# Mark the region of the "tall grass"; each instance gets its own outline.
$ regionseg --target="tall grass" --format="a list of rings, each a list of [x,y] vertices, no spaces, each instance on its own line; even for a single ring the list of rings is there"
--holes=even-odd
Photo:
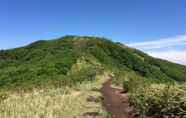
[[[53,86],[41,88],[33,89],[30,91],[17,91],[12,93],[12,91],[5,93],[0,94],[0,118],[82,118],[88,112],[95,112],[99,114],[97,117],[100,118],[106,117],[106,113],[102,107],[101,100],[101,96],[99,92],[94,90],[99,89],[104,81],[105,81],[106,75],[101,69],[100,65],[95,61],[90,62],[86,60],[82,58],[82,59],[77,60],[77,62],[73,65],[71,69],[67,74],[65,79],[61,78],[62,81],[57,81],[57,86]],[[95,97],[100,101],[96,103],[92,102],[87,102],[87,98],[91,96]]]
[[[101,101],[97,103],[87,102],[87,100],[86,100],[89,96],[93,96],[98,98],[99,99],[101,95],[98,91],[93,91],[93,89],[99,89],[101,85],[105,80],[99,78],[105,78],[102,76],[98,76],[95,81],[87,82],[83,82],[80,84],[76,85],[76,87],[71,88],[65,87],[67,88],[56,88],[45,90],[38,90],[27,93],[21,94],[12,94],[6,99],[1,101],[0,104],[0,118],[74,118],[74,117],[78,118],[82,118],[84,113],[89,112],[98,112],[100,115],[97,117],[100,118],[106,117],[106,113],[103,109],[101,103]]]

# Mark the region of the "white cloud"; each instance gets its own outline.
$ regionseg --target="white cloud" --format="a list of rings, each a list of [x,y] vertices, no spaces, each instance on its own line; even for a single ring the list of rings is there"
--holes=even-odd
[[[148,54],[154,57],[155,57],[168,60],[173,62],[181,64],[186,65],[186,51],[165,51],[161,52],[147,52]]]
[[[150,55],[154,57],[155,57],[171,61],[177,63],[181,64],[186,65],[186,47],[183,46],[186,46],[186,34],[184,35],[178,35],[174,37],[164,38],[157,40],[142,42],[133,43],[129,44],[128,45],[135,48],[143,50],[149,54]]]
[[[186,35],[178,35],[178,36],[167,38],[165,38],[153,41],[148,41],[144,42],[134,43],[128,44],[129,46],[141,49],[156,49],[170,47],[177,46],[181,46],[186,45]]]

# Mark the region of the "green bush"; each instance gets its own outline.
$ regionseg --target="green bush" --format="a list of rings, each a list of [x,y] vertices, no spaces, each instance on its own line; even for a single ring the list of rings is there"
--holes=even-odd
[[[186,117],[186,94],[185,89],[186,89],[185,85],[182,85],[170,83],[161,83],[161,84],[156,81],[149,81],[148,79],[138,78],[140,77],[136,78],[126,80],[125,79],[123,83],[124,89],[128,90],[131,104],[132,104],[140,111],[141,115],[141,117],[160,118],[182,118]]]

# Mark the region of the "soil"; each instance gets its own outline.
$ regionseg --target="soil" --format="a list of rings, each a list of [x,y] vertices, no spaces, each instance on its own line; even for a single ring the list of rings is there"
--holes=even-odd
[[[103,96],[103,105],[105,108],[107,112],[111,114],[112,118],[139,118],[139,113],[133,108],[135,107],[130,106],[129,102],[129,98],[127,94],[128,93],[125,93],[123,89],[115,88],[114,88],[110,85],[112,85],[112,78],[110,77],[103,85],[100,91],[101,91],[101,92]]]

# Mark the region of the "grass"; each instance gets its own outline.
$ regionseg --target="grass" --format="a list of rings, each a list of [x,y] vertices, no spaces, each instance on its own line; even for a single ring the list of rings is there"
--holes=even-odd
[[[95,81],[89,82],[84,82],[80,84],[76,85],[76,87],[70,88],[56,88],[45,90],[37,90],[32,92],[26,93],[18,93],[10,94],[8,98],[0,102],[0,118],[82,118],[84,113],[89,112],[97,112],[100,114],[97,118],[102,118],[107,117],[107,114],[102,107],[101,103],[101,99],[98,103],[91,102],[87,102],[87,100],[86,100],[89,96],[93,96],[97,98],[101,98],[101,96],[99,92],[94,90],[100,89],[101,84],[105,81],[104,77],[105,79],[106,74],[101,76],[97,76]]]
[[[82,117],[82,114],[88,112],[97,112],[101,114],[100,117],[111,117],[107,114],[105,115],[100,103],[94,104],[86,102],[87,97],[92,96],[101,97],[98,91],[92,91],[99,88],[102,82],[102,79],[97,79],[100,74],[105,70],[109,70],[111,74],[115,75],[114,83],[121,86],[123,82],[124,89],[129,92],[131,103],[135,105],[141,112],[143,116],[158,117],[185,117],[186,112],[185,103],[185,84],[181,85],[175,82],[182,82],[186,81],[186,67],[181,65],[176,64],[158,59],[153,58],[138,50],[130,48],[118,43],[113,42],[104,38],[92,37],[87,37],[67,36],[56,40],[44,41],[38,41],[27,46],[15,49],[0,51],[0,118],[57,118],[62,117],[67,118]]]
[[[174,80],[181,81],[186,81],[186,77],[185,75],[186,71],[186,67],[184,66],[153,58],[142,52],[138,50],[127,47],[119,43],[116,43],[104,38],[94,37],[67,36],[55,40],[43,41],[38,41],[26,46],[14,49],[6,50],[0,50],[0,90],[4,91],[8,90],[29,89],[29,90],[36,87],[51,86],[55,86],[56,83],[63,81],[65,86],[71,80],[66,82],[67,78],[69,78],[68,74],[74,64],[76,64],[78,59],[82,59],[83,56],[85,61],[90,61],[94,59],[100,63],[103,66],[107,68],[109,67],[122,68],[129,71],[132,71],[144,77],[156,79]],[[78,79],[72,80],[75,83],[83,80],[81,76]],[[87,73],[88,74],[95,74],[93,73]],[[83,70],[81,71],[87,71]]]
[[[156,80],[151,80],[137,76],[138,75],[133,75],[129,77],[124,79],[123,78],[123,83],[124,89],[128,91],[130,99],[131,104],[132,104],[140,111],[141,115],[142,118],[146,117],[151,118],[185,118],[186,116],[186,87],[186,83],[181,83],[183,84],[178,83],[166,82],[159,82]]]

